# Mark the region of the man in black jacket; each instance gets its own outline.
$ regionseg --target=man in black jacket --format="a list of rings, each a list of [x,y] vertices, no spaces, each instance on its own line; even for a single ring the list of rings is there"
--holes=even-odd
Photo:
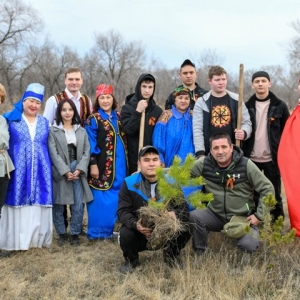
[[[268,73],[264,71],[258,71],[252,75],[252,87],[255,91],[255,93],[245,104],[248,109],[252,125],[252,134],[248,140],[243,141],[242,147],[245,156],[250,158],[258,167],[259,169],[264,171],[264,175],[272,182],[275,190],[275,197],[277,202],[275,208],[271,213],[275,221],[280,216],[284,216],[281,194],[281,178],[277,160],[277,153],[280,140],[286,121],[290,114],[287,106],[285,102],[277,98],[269,89],[271,86],[270,78]],[[255,199],[257,204],[257,194],[255,194]]]
[[[142,206],[148,206],[148,199],[155,199],[155,201],[160,201],[161,197],[158,190],[156,175],[156,169],[161,164],[158,151],[154,146],[145,146],[140,150],[138,164],[141,171],[126,178],[119,193],[118,218],[122,224],[119,235],[119,242],[126,262],[120,266],[120,272],[125,274],[132,271],[139,263],[139,252],[147,250],[147,237],[150,237],[152,230],[142,226],[138,211]],[[189,225],[189,214],[187,204],[185,203],[177,206],[173,205],[168,207],[168,214],[173,218],[178,218],[184,224],[186,224],[186,231],[181,231],[175,238],[165,243],[163,252],[164,260],[170,267],[177,266],[182,267],[182,263],[179,257],[180,252],[184,247],[190,238]]]
[[[162,110],[155,102],[153,98],[155,89],[155,78],[150,74],[142,74],[139,78],[135,90],[135,94],[127,96],[127,99],[130,98],[121,109],[121,122],[123,125],[124,130],[127,136],[128,148],[129,174],[131,174],[137,171],[138,151],[140,128],[140,124],[142,112],[145,111],[145,117],[144,140],[143,145],[152,145],[152,137],[155,125],[162,112]]]
[[[179,75],[182,81],[183,85],[179,86],[180,87],[186,87],[190,90],[192,91],[192,99],[190,103],[190,109],[193,110],[195,103],[199,97],[202,97],[207,91],[199,86],[197,82],[196,84],[197,72],[195,66],[194,62],[193,64],[189,59],[187,59],[181,64]],[[167,99],[165,105],[165,109],[171,109],[174,102],[175,101],[173,93],[171,93]]]

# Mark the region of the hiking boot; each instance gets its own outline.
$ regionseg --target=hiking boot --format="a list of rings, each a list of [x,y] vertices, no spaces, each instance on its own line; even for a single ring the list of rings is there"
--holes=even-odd
[[[68,240],[68,236],[65,232],[64,234],[59,234],[58,243],[58,244],[61,248]]]
[[[168,267],[172,268],[176,267],[182,270],[183,268],[184,270],[184,265],[180,257],[179,256],[173,257],[168,256],[164,256],[164,261]]]
[[[206,251],[207,250],[200,249],[196,249],[195,251],[195,255],[198,257],[202,256]]]
[[[9,251],[1,250],[0,251],[0,258],[6,258],[10,256],[10,252]]]
[[[79,236],[77,235],[71,235],[70,238],[70,245],[75,246],[79,246]]]
[[[199,267],[203,259],[204,253],[205,255],[206,250],[200,249],[195,249],[195,251],[193,266],[195,267]]]
[[[133,261],[130,262],[129,259],[126,259],[124,263],[120,266],[119,271],[123,274],[127,274],[132,272],[139,264],[139,259],[137,259]]]

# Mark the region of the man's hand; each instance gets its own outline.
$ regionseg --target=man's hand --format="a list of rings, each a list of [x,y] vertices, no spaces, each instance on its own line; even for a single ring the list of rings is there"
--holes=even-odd
[[[251,215],[248,217],[247,218],[248,221],[250,221],[250,224],[256,226],[258,226],[260,222],[253,213],[252,215]]]
[[[90,168],[90,174],[93,178],[98,179],[99,177],[99,170],[97,165],[91,165]]]
[[[148,104],[147,100],[140,100],[138,103],[136,110],[137,111],[140,113],[141,113],[147,108]]]
[[[151,229],[143,227],[141,224],[141,220],[139,219],[137,222],[137,230],[147,237],[148,238],[150,237],[152,232]]]
[[[168,211],[167,213],[175,222],[176,220],[176,215],[174,211]]]
[[[244,140],[245,136],[245,132],[244,131],[240,129],[240,130],[235,129],[235,139],[238,140]]]

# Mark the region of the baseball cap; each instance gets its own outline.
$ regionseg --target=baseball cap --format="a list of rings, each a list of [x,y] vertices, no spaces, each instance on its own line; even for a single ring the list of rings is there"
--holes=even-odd
[[[157,149],[154,146],[148,145],[146,146],[145,146],[142,148],[141,149],[139,152],[138,157],[139,158],[145,155],[145,154],[150,152],[155,153],[159,155],[159,153]]]

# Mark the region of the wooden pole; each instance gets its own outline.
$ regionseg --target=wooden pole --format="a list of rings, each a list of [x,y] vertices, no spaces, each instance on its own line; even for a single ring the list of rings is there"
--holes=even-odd
[[[237,124],[237,130],[241,130],[242,116],[243,96],[244,75],[244,65],[242,64],[240,64],[239,73],[239,89],[238,106]],[[240,140],[236,140],[236,146],[240,147]]]
[[[139,140],[139,144],[138,151],[140,151],[143,146],[144,141],[144,137],[145,123],[145,110],[144,110],[141,115],[140,125]],[[140,171],[140,168],[138,168],[138,171]]]

